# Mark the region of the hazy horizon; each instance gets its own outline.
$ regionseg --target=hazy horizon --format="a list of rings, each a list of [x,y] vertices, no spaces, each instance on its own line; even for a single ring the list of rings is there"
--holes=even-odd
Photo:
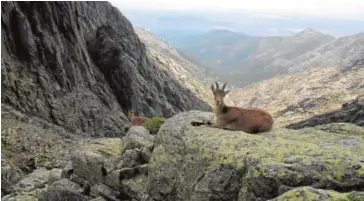
[[[119,1],[109,1],[116,7],[136,26],[145,28],[156,34],[165,33],[189,32],[193,33],[200,32],[204,32],[214,29],[224,29],[255,36],[273,36],[288,35],[299,31],[309,27],[323,33],[332,35],[336,37],[340,37],[364,32],[364,1],[350,0],[336,0],[332,1],[322,0],[310,0],[302,2],[297,2],[294,0],[258,0],[253,3],[249,2],[241,3],[234,0],[218,0],[207,2],[203,0],[195,1],[189,0],[164,2],[160,0],[123,0]]]

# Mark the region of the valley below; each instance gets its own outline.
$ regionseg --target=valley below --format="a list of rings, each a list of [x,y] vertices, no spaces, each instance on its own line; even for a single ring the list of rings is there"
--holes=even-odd
[[[327,34],[324,34],[311,28],[307,28],[299,32],[288,36],[270,36],[264,37],[250,36],[239,33],[226,30],[212,30],[208,32],[185,37],[177,41],[171,40],[171,44],[175,46],[183,53],[197,62],[200,63],[224,81],[227,81],[237,87],[243,87],[252,83],[256,83],[280,75],[308,70],[312,68],[319,68],[332,67],[345,68],[353,62],[359,60],[364,57],[364,35],[363,33],[337,38]]]

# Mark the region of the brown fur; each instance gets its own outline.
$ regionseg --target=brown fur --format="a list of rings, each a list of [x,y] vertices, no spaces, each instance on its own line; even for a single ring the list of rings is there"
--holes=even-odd
[[[255,108],[243,108],[231,106],[227,106],[224,102],[224,98],[229,91],[225,91],[226,82],[220,90],[217,81],[216,83],[216,90],[212,84],[211,89],[214,95],[215,104],[214,107],[215,118],[215,122],[210,125],[212,127],[238,131],[243,131],[247,133],[257,133],[266,132],[271,130],[273,126],[273,118],[270,114],[265,111],[261,109]]]
[[[130,110],[128,112],[128,117],[134,127],[136,125],[141,125],[143,123],[147,120],[149,120],[149,118],[140,116],[134,116],[134,111]]]

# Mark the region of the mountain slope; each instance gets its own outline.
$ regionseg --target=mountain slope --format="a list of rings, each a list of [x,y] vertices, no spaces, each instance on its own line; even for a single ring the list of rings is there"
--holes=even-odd
[[[337,39],[328,44],[321,46],[315,50],[306,54],[300,56],[293,60],[291,66],[287,66],[290,72],[294,72],[303,71],[315,67],[321,67],[338,66],[342,68],[346,68],[353,61],[364,58],[364,33],[359,33],[361,34],[357,34],[340,38]]]
[[[212,30],[208,32],[187,37],[183,40],[172,43],[185,54],[198,61],[217,72],[223,72],[231,66],[241,62],[245,60],[257,44],[256,38],[248,36],[238,33],[226,30]]]
[[[184,42],[179,42],[180,46],[178,46],[182,52],[214,70],[223,78],[233,84],[243,86],[247,84],[276,76],[287,72],[288,68],[294,65],[291,61],[296,58],[334,40],[334,37],[316,31],[308,28],[300,32],[291,36],[259,37],[254,37],[228,31],[214,30],[204,34],[193,37],[186,38]]]
[[[207,64],[213,65],[216,61],[216,59],[224,60],[225,56],[227,61],[229,57],[227,57],[232,50],[236,50],[237,42],[241,44],[243,42],[249,43],[253,38],[242,34],[226,30],[211,30],[209,32],[189,37],[184,40],[186,41],[181,41],[175,44],[177,47],[191,56],[198,57],[199,59]]]
[[[273,78],[241,88],[235,88],[228,94],[228,99],[232,101],[234,105],[244,107],[257,107],[267,109],[275,118],[275,126],[279,127],[294,123],[312,117],[316,115],[334,110],[339,109],[343,103],[355,98],[359,95],[364,94],[364,64],[357,69],[344,72],[337,68],[326,68],[322,69],[318,68],[288,75],[284,75]]]
[[[131,24],[116,8],[105,2],[2,2],[2,95],[1,100],[3,104],[7,104],[20,111],[39,117],[73,132],[79,133],[83,132],[93,136],[119,136],[124,134],[124,129],[129,123],[124,114],[128,109],[133,109],[140,115],[161,115],[169,117],[179,112],[193,109],[210,110],[210,106],[177,82],[167,73],[159,69],[147,54],[145,46],[135,33]]]
[[[156,64],[160,68],[171,74],[172,77],[180,84],[184,86],[193,92],[196,96],[201,98],[210,104],[212,104],[213,98],[209,86],[213,81],[212,77],[206,68],[195,63],[191,60],[180,53],[179,51],[169,44],[146,30],[142,28],[135,28],[135,30],[141,40],[146,44],[148,53]]]

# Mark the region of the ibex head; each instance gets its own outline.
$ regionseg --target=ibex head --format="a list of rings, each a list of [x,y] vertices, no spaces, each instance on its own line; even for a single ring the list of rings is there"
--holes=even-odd
[[[221,89],[220,90],[219,85],[217,81],[215,81],[216,89],[212,83],[211,88],[211,89],[213,93],[214,97],[215,103],[217,106],[220,106],[224,104],[224,96],[225,98],[226,94],[228,94],[230,90],[225,91],[225,86],[226,88],[227,83],[224,83]]]

